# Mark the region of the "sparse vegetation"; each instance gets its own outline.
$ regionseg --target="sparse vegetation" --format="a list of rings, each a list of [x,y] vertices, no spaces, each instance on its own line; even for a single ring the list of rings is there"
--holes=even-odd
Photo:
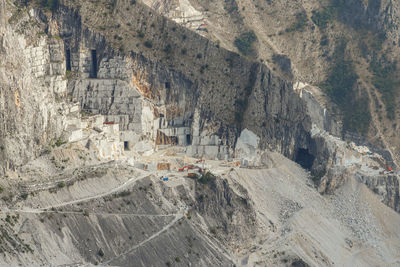
[[[398,94],[400,84],[399,80],[395,78],[395,74],[397,67],[396,63],[390,63],[385,66],[377,60],[375,60],[370,64],[370,68],[374,75],[372,81],[373,84],[376,88],[382,95],[382,99],[385,104],[388,119],[394,120],[395,116],[396,103],[395,101]]]
[[[59,0],[41,0],[40,2],[40,6],[53,12],[56,11],[59,5]]]
[[[203,184],[207,184],[212,181],[216,179],[216,176],[214,175],[210,172],[207,172],[201,176],[198,180],[199,183]]]
[[[73,77],[73,73],[69,70],[66,70],[65,79],[71,79]]]
[[[289,33],[290,32],[300,31],[304,30],[304,29],[307,25],[308,20],[307,15],[304,10],[303,12],[296,13],[296,20],[293,25],[292,25],[285,30],[285,31]]]
[[[312,13],[311,20],[319,27],[323,29],[325,29],[330,22],[334,19],[335,15],[334,11],[332,9],[328,8],[324,8],[321,10],[313,10]]]
[[[368,130],[371,118],[369,107],[369,102],[368,98],[364,96],[358,97],[355,91],[355,86],[358,76],[354,68],[352,60],[346,57],[345,51],[346,49],[346,41],[342,39],[339,42],[335,50],[333,57],[333,66],[331,69],[326,82],[321,85],[321,87],[330,97],[341,110],[343,114],[343,126],[345,130],[364,133]]]

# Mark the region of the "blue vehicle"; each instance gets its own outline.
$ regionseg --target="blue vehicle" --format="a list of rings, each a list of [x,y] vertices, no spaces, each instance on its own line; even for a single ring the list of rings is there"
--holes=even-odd
[[[163,180],[164,181],[168,181],[168,177],[163,177],[162,181]]]

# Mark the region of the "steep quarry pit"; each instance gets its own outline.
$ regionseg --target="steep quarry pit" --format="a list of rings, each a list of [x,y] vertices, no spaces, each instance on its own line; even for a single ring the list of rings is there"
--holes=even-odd
[[[140,3],[135,3],[135,8],[131,8],[129,1],[120,1],[115,5],[116,19],[111,21],[100,3],[94,9],[91,3],[79,9],[73,5],[59,7],[62,11],[53,18],[57,22],[59,34],[71,54],[73,78],[69,80],[68,89],[73,98],[81,103],[82,110],[105,115],[107,121],[119,123],[126,142],[133,146],[144,139],[171,142],[166,138],[160,138],[160,131],[169,138],[175,137],[180,145],[191,144],[192,155],[222,158],[232,157],[234,145],[242,129],[248,128],[261,137],[261,147],[275,149],[290,157],[294,157],[294,152],[297,147],[307,148],[310,125],[309,118],[304,115],[304,104],[291,89],[291,85],[274,75],[262,64],[257,63],[221,48],[204,38],[160,16]],[[88,79],[93,61],[92,50],[96,50],[98,68],[97,79]],[[93,11],[100,16],[105,20],[94,20]],[[112,34],[114,26],[117,30]],[[196,119],[196,111],[200,115]]]
[[[280,77],[263,63],[227,50],[205,38],[159,15],[138,1],[117,1],[112,5],[107,1],[87,2],[83,5],[69,1],[62,2],[54,13],[34,6],[24,9],[0,0],[0,13],[8,18],[1,22],[0,51],[0,77],[4,77],[0,94],[2,126],[0,133],[1,196],[2,236],[0,244],[4,256],[1,260],[4,265],[32,265],[95,264],[124,266],[137,265],[251,266],[255,264],[280,266],[371,265],[399,265],[399,213],[399,178],[395,165],[375,149],[341,140],[342,125],[330,111],[325,97],[318,88],[298,83],[293,84]],[[191,15],[197,16],[189,1],[179,1]],[[276,152],[280,153],[295,161],[298,165]]]

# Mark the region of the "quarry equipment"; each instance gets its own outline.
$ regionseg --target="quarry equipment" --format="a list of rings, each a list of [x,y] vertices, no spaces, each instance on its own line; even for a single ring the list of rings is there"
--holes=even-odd
[[[390,172],[393,170],[392,167],[390,167],[387,163],[386,165],[386,169],[389,173]]]
[[[182,172],[186,169],[187,170],[193,169],[193,166],[192,165],[188,165],[181,168],[177,170],[181,172]]]
[[[195,173],[188,173],[187,177],[188,176],[190,178],[196,178],[197,176],[197,174]]]

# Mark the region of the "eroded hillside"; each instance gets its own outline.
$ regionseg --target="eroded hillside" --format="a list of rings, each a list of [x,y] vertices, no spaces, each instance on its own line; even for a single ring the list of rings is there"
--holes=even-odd
[[[393,266],[399,263],[399,229],[400,215],[383,205],[376,196],[364,186],[351,177],[334,195],[323,197],[316,191],[308,174],[299,166],[277,153],[268,152],[262,155],[257,168],[235,167],[235,162],[212,160],[207,160],[198,165],[195,158],[186,158],[187,165],[192,162],[193,166],[205,166],[216,175],[209,173],[199,178],[189,178],[187,171],[150,169],[141,170],[122,160],[107,163],[72,167],[71,163],[64,161],[54,162],[52,155],[46,155],[30,163],[20,174],[22,179],[8,180],[8,185],[2,184],[10,194],[18,194],[7,201],[7,207],[2,207],[2,236],[0,244],[3,252],[2,264],[44,265],[87,264],[119,266],[162,266],[166,265],[183,266],[190,264],[194,266],[248,266],[261,265],[290,266],[296,263],[311,266],[355,265],[382,264]],[[172,166],[184,158],[182,149],[170,148],[161,150],[148,158],[152,161],[161,161]],[[68,154],[71,158],[71,144],[65,144],[55,150],[54,155]],[[31,178],[41,173],[40,184]],[[43,170],[42,166],[56,165],[54,169]],[[160,176],[170,178],[166,181],[160,180]],[[74,153],[83,153],[75,148]]]

